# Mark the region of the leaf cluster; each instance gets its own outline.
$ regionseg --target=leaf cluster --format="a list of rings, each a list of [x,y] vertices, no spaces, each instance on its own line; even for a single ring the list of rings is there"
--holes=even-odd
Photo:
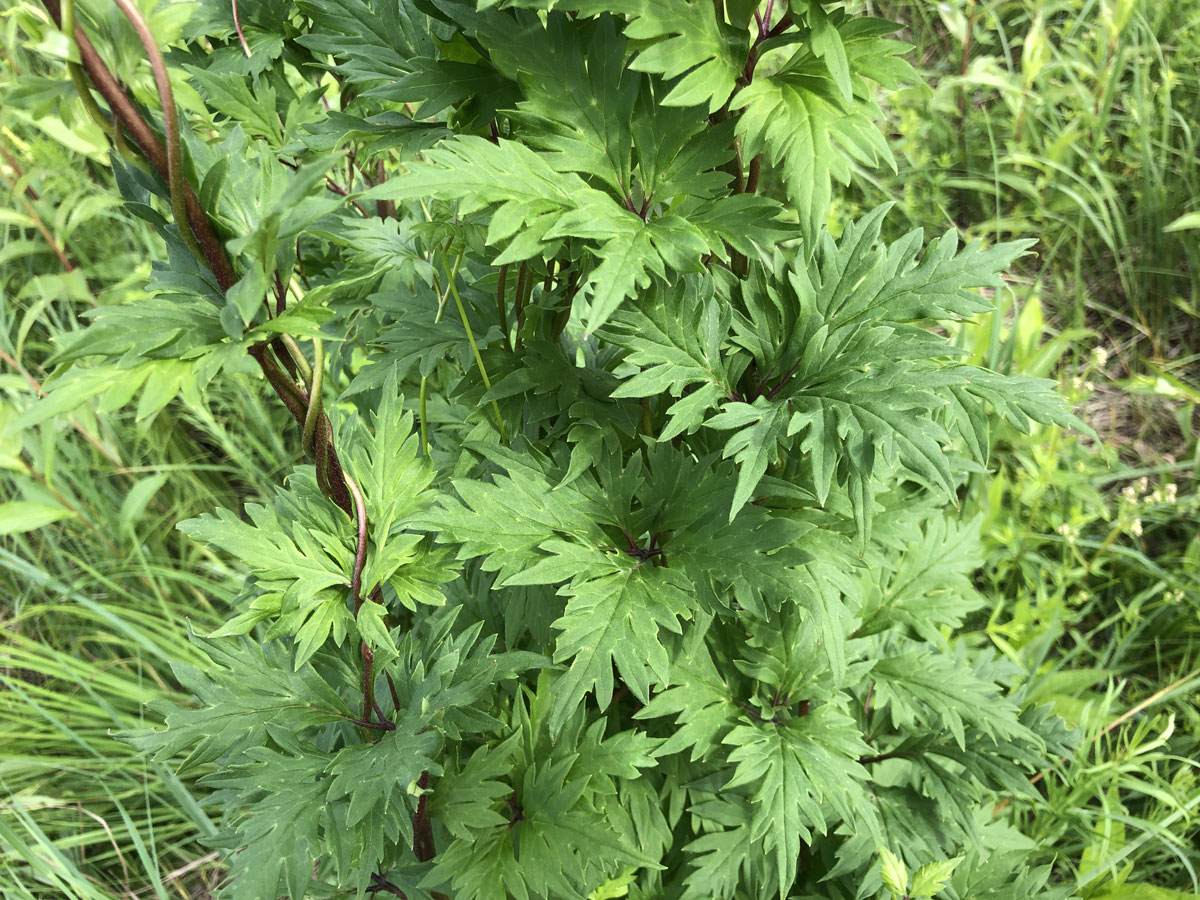
[[[195,19],[174,60],[197,91],[186,113],[215,138],[188,137],[186,173],[237,277],[228,286],[191,253],[166,215],[169,187],[133,165],[121,171],[127,203],[156,226],[168,251],[145,300],[106,311],[63,349],[59,413],[73,390],[123,403],[145,383],[156,404],[201,388],[251,355],[298,424],[299,449],[311,456],[267,502],[192,519],[180,527],[245,575],[236,615],[199,643],[213,665],[176,668],[196,706],[159,709],[166,727],[127,737],[157,759],[214,766],[205,780],[226,813],[213,843],[230,858],[227,898],[400,894],[409,897],[872,897],[899,883],[881,848],[904,857],[926,890],[971,891],[1017,869],[1029,897],[1042,883],[985,820],[1000,796],[1036,796],[1029,778],[1070,743],[1061,726],[1014,691],[1014,672],[954,634],[977,608],[978,523],[952,511],[965,476],[986,466],[990,421],[1074,423],[1049,381],[1008,377],[962,360],[940,331],[987,308],[1003,272],[1029,245],[881,237],[886,206],[831,234],[825,224],[835,179],[890,157],[872,122],[875,91],[914,77],[888,25],[821,4],[626,0],[592,3],[330,0],[240,2],[241,36],[214,8]]]

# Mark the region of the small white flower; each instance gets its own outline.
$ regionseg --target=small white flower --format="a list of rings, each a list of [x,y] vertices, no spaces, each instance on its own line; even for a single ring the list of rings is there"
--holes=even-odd
[[[1165,486],[1165,499],[1167,503],[1172,504],[1177,503],[1177,484],[1174,483],[1170,483]]]
[[[1141,537],[1143,534],[1143,526],[1140,518],[1136,518],[1131,522],[1130,530],[1135,537]]]
[[[1136,485],[1139,494],[1145,493],[1148,489],[1148,480],[1147,476],[1142,476],[1137,480]]]
[[[1128,502],[1135,505],[1137,501],[1137,489],[1131,484],[1122,489],[1122,497]]]
[[[1109,358],[1108,350],[1102,346],[1098,346],[1092,349],[1092,357],[1097,368],[1102,369],[1106,366]]]

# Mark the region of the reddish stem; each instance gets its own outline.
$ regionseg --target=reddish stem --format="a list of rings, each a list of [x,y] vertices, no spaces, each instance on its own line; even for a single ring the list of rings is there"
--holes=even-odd
[[[235,25],[235,29],[241,45],[246,57],[251,58],[252,54],[244,34],[240,21],[237,0],[231,0],[233,19]]]
[[[418,800],[418,807],[413,821],[414,831],[414,853],[420,861],[428,861],[433,859],[436,854],[433,838],[432,825],[427,802],[428,794],[423,792]],[[417,782],[419,788],[427,791],[429,784],[429,772],[423,772]]]

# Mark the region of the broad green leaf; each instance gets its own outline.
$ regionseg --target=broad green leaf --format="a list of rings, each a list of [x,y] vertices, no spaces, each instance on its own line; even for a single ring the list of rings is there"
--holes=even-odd
[[[74,513],[62,507],[32,502],[15,500],[0,504],[0,534],[12,534],[33,531],[60,520],[73,517]]]

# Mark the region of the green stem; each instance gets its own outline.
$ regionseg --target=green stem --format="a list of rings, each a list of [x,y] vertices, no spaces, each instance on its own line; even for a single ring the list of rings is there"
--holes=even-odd
[[[310,384],[313,376],[312,368],[294,338],[288,334],[281,334],[281,340],[305,384]]]
[[[516,334],[513,344],[514,348],[520,346],[521,337],[520,332],[524,318],[523,301],[525,290],[525,286],[529,276],[526,262],[522,262],[519,267],[514,297],[514,315],[516,326]]]
[[[427,376],[422,376],[420,381],[419,408],[418,416],[419,422],[421,453],[426,456],[430,456],[427,425]]]
[[[343,473],[343,478],[353,500],[356,524],[356,546],[354,563],[352,573],[351,589],[354,605],[354,612],[356,617],[363,603],[362,590],[362,575],[366,559],[368,535],[368,523],[364,495],[354,479],[348,473]]]
[[[121,132],[119,123],[114,119],[113,123],[109,122],[96,102],[89,89],[84,71],[79,63],[71,59],[67,64],[69,74],[87,114],[104,129],[114,128],[114,138],[119,150],[123,150],[123,142],[120,138]],[[61,29],[70,42],[77,58],[79,52],[75,32],[74,0],[63,0]]]
[[[497,293],[497,304],[499,324],[507,348],[511,351],[512,347],[511,337],[508,332],[507,310],[505,304],[505,294],[508,266],[503,265],[499,267]]]
[[[449,281],[448,287],[454,298],[464,326],[465,331],[482,379],[486,389],[490,391],[492,384],[471,329],[468,317],[461,299],[456,283],[457,263],[453,271],[443,258],[443,262]],[[506,432],[501,414],[497,403],[493,398],[492,405],[496,418],[499,432],[502,443],[507,444]],[[461,263],[461,254],[459,259]]]
[[[309,402],[303,426],[302,439],[302,447],[306,454],[312,455],[314,446],[313,442],[318,421],[322,412],[322,392],[324,369],[324,352],[323,341],[319,338],[313,338],[313,360],[309,391]]]

